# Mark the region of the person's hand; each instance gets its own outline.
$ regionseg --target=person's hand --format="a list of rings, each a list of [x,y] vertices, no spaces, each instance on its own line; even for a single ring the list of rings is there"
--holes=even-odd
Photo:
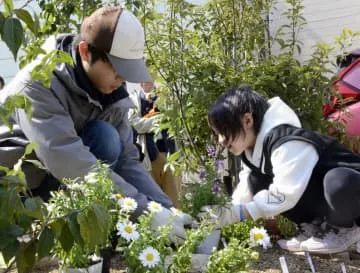
[[[172,229],[170,236],[170,240],[174,243],[179,244],[183,244],[187,237],[184,226],[191,225],[192,221],[192,217],[188,214],[181,212],[176,209],[172,209],[170,210],[166,208],[162,207],[161,211],[153,213],[152,220],[152,228],[156,230],[159,226],[170,225]]]
[[[224,226],[240,222],[241,221],[240,216],[240,208],[243,209],[243,206],[239,205],[235,205],[229,204],[225,206],[223,206],[215,205],[202,207],[199,214],[198,213],[198,218],[202,218],[206,217],[211,218],[216,220],[217,224],[214,228],[221,228]]]
[[[154,108],[152,108],[148,113],[144,115],[144,118],[150,118],[159,114],[159,111],[155,111],[157,110]]]

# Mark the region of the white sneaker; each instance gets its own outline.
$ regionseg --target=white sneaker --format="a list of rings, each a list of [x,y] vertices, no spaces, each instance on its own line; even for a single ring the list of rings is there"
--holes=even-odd
[[[325,233],[320,237],[312,237],[305,241],[300,244],[300,247],[307,251],[311,253],[326,254],[338,253],[347,250],[351,246],[359,241],[360,241],[360,227],[356,226],[350,228],[340,228],[337,230],[331,230]]]
[[[311,237],[316,235],[321,230],[320,226],[312,223],[301,223],[300,226],[300,232],[294,237],[288,240],[282,239],[277,241],[277,244],[283,249],[293,252],[297,252],[304,251],[304,250],[301,246],[301,242],[305,241]]]

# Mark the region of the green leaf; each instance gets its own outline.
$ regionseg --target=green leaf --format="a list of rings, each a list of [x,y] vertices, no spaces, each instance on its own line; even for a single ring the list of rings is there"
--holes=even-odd
[[[74,243],[74,237],[73,237],[67,224],[65,223],[62,228],[60,237],[58,238],[61,244],[61,245],[65,252],[69,252],[71,249]]]
[[[37,247],[38,257],[39,259],[43,257],[45,257],[49,255],[50,251],[54,244],[55,235],[53,231],[51,229],[47,228],[45,228],[41,233],[39,239],[39,241]]]
[[[94,205],[86,212],[79,213],[77,218],[80,225],[80,231],[81,235],[84,240],[85,244],[91,249],[92,249],[97,245],[104,243],[107,238],[107,232],[110,225],[110,217],[105,208],[102,207],[96,204],[92,204]]]
[[[108,212],[104,207],[97,204],[94,204],[93,207],[94,212],[98,220],[98,222],[100,225],[100,230],[99,238],[103,238],[102,239],[101,243],[103,243],[107,240],[108,232],[109,229],[111,224],[111,218]]]
[[[20,245],[20,243],[16,240],[17,241],[13,241],[10,245],[9,243],[6,248],[2,249],[1,253],[2,253],[4,260],[6,264],[10,264],[9,263],[16,255],[19,249]]]
[[[20,198],[18,194],[14,188],[10,189],[0,189],[0,222],[5,220],[9,221],[13,221],[15,211],[17,207],[19,202],[21,202]]]
[[[75,241],[79,244],[80,248],[84,246],[84,242],[81,236],[80,230],[80,226],[78,222],[77,221],[77,214],[79,213],[72,213],[68,218],[68,226],[70,231],[73,236]]]
[[[0,33],[2,33],[2,29],[5,19],[5,18],[2,12],[0,12]]]
[[[26,183],[17,176],[9,175],[10,176],[5,176],[0,178],[0,184],[7,184],[9,188],[10,187],[26,187]]]
[[[31,154],[34,150],[34,149],[38,147],[38,146],[35,142],[31,142],[31,143],[27,145],[25,151],[25,155],[27,155]]]
[[[6,44],[12,53],[14,57],[15,61],[17,58],[17,54],[23,40],[24,36],[23,28],[19,19],[9,17],[5,19],[2,30],[2,39]]]
[[[9,168],[4,166],[0,166],[0,171],[2,171],[6,173],[7,173],[11,170]]]
[[[16,256],[16,262],[18,273],[25,273],[27,272],[34,266],[35,262],[36,246],[35,242],[31,242],[30,244],[21,244],[20,247],[18,254]]]
[[[5,9],[8,14],[9,14],[13,11],[14,7],[13,0],[4,0]]]
[[[35,197],[31,198],[27,198],[25,201],[25,208],[24,212],[28,215],[33,217],[37,219],[43,219],[43,216],[46,212],[44,206],[43,200],[39,197]]]
[[[16,217],[17,223],[23,230],[28,230],[30,227],[32,223],[33,218],[25,214],[21,213]]]
[[[62,231],[63,226],[65,225],[65,221],[62,219],[57,219],[57,220],[52,222],[50,225],[55,234],[55,236],[56,238],[60,238]]]
[[[17,17],[25,23],[32,33],[36,34],[36,27],[34,21],[32,17],[28,11],[24,9],[15,9],[13,12],[15,13]]]
[[[21,236],[23,233],[23,229],[18,226],[14,224],[12,224],[1,228],[0,231],[0,252],[1,252],[8,247],[8,246],[17,242],[17,237]]]

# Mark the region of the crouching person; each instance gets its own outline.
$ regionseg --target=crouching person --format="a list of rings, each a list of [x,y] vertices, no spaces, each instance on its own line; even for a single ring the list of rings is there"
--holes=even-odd
[[[154,217],[154,226],[169,224],[172,218],[170,208],[174,206],[167,196],[154,181],[138,158],[138,151],[133,144],[132,130],[127,121],[128,109],[133,105],[124,86],[124,81],[139,82],[147,81],[151,79],[143,60],[144,32],[139,20],[129,11],[120,7],[104,7],[98,9],[83,21],[79,35],[65,35],[50,38],[45,44],[48,52],[55,49],[65,52],[73,59],[74,65],[58,63],[52,75],[49,89],[40,82],[31,79],[31,73],[35,66],[41,62],[40,58],[27,66],[1,91],[0,98],[2,104],[11,95],[22,94],[32,102],[33,113],[30,120],[24,110],[18,108],[13,115],[14,134],[10,134],[5,126],[1,127],[2,139],[0,143],[0,164],[12,166],[23,153],[25,145],[31,141],[38,145],[35,151],[36,156],[46,167],[50,175],[26,165],[25,170],[32,193],[40,196],[46,201],[49,197],[49,191],[57,189],[62,178],[73,178],[86,176],[99,159],[111,166],[111,179],[123,195],[134,198],[139,205],[135,215],[140,215],[146,208],[149,201],[155,201],[161,204],[165,209]],[[175,217],[173,224],[173,237],[181,241],[185,239],[184,225],[191,223],[191,217]],[[39,183],[31,183],[36,175]]]
[[[283,248],[292,251],[305,251],[328,254],[344,251],[360,240],[360,229],[356,224],[360,219],[360,157],[348,150],[336,140],[327,136],[301,128],[299,119],[294,112],[278,96],[267,101],[262,96],[246,87],[230,90],[219,97],[208,112],[208,121],[210,127],[220,144],[236,156],[240,156],[244,167],[240,174],[240,181],[233,195],[232,205],[228,208],[213,207],[219,217],[220,226],[226,225],[251,219],[268,218],[282,214],[294,222],[300,225],[300,234],[290,240],[281,240],[277,243]]]

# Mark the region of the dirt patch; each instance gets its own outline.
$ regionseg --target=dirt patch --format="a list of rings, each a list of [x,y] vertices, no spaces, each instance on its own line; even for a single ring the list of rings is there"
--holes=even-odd
[[[309,264],[304,253],[296,254],[285,251],[274,245],[273,248],[266,250],[258,249],[260,256],[259,260],[251,266],[251,269],[247,272],[252,273],[282,273],[280,264],[279,257],[284,256],[290,273],[311,273]],[[360,259],[359,254],[356,254],[352,249],[352,251],[330,256],[311,256],[317,273],[338,273],[342,272],[341,263],[345,264],[347,273],[360,273]],[[34,268],[33,273],[59,273],[57,261],[47,259]],[[126,271],[123,260],[120,255],[115,255],[112,259],[110,273],[125,273]],[[16,268],[9,273],[17,273]]]

